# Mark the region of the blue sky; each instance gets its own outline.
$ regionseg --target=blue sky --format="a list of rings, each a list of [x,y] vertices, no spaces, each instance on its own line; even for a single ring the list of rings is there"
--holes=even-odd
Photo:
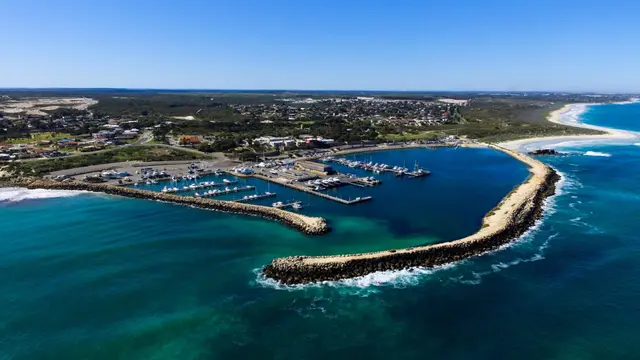
[[[138,88],[241,89],[483,90],[527,91],[532,90],[640,92],[640,2],[634,1],[462,0],[458,1],[406,0],[212,0],[206,1],[126,0],[0,0],[2,40],[0,44],[0,87],[115,87]]]

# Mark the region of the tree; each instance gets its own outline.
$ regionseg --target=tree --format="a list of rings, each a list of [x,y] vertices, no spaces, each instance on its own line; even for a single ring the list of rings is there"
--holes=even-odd
[[[167,140],[166,135],[168,134],[169,130],[167,127],[161,126],[162,127],[154,128],[152,135],[153,134],[154,139],[161,142],[165,142],[166,144]]]
[[[256,161],[257,159],[257,154],[253,152],[249,151],[246,151],[239,154],[239,159],[242,161]]]

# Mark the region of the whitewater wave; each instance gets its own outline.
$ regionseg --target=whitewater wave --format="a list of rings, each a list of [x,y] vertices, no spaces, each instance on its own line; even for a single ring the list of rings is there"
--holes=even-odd
[[[324,287],[329,287],[344,290],[345,294],[365,296],[378,292],[377,288],[384,287],[389,287],[401,289],[417,285],[422,281],[435,273],[453,268],[465,262],[463,259],[462,261],[430,268],[422,267],[418,267],[400,270],[380,271],[357,277],[333,281],[326,281],[304,284],[286,285],[265,276],[261,269],[254,269],[253,271],[256,276],[255,283],[261,287],[270,288],[278,290],[295,291],[305,290]]]
[[[586,156],[604,157],[611,157],[612,155],[608,153],[592,151],[588,151],[583,154]]]
[[[40,199],[44,199],[75,196],[87,192],[83,191],[57,190],[36,189],[16,188],[0,188],[0,202],[19,202],[25,200]]]
[[[640,146],[640,143],[635,143],[632,145],[636,146]]]

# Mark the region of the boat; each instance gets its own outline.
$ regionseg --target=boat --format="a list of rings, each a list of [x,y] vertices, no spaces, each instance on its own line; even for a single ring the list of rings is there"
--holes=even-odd
[[[280,208],[285,205],[280,201],[276,202],[275,202],[271,205],[276,208]]]
[[[197,192],[195,192],[194,196],[196,197],[200,197],[200,194]]]
[[[222,180],[223,182],[229,184],[227,183],[231,183],[231,181],[227,179],[224,179]]]
[[[301,203],[297,202],[293,204],[292,203],[292,208],[293,208],[297,210],[302,209],[303,207]]]

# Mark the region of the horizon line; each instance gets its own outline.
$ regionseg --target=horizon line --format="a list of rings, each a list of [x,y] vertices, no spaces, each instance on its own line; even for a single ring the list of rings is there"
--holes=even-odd
[[[48,91],[63,90],[67,91],[76,90],[120,90],[143,91],[186,91],[195,92],[202,91],[225,92],[223,91],[236,92],[244,91],[251,92],[355,92],[378,93],[389,93],[393,92],[406,93],[499,93],[545,93],[556,94],[560,93],[571,94],[626,95],[636,95],[640,93],[636,92],[621,92],[575,91],[549,90],[410,90],[378,89],[374,90],[354,89],[281,89],[257,88],[253,89],[245,88],[231,88],[227,89],[221,88],[158,88],[114,87],[0,87],[0,91],[32,91],[43,90]]]

